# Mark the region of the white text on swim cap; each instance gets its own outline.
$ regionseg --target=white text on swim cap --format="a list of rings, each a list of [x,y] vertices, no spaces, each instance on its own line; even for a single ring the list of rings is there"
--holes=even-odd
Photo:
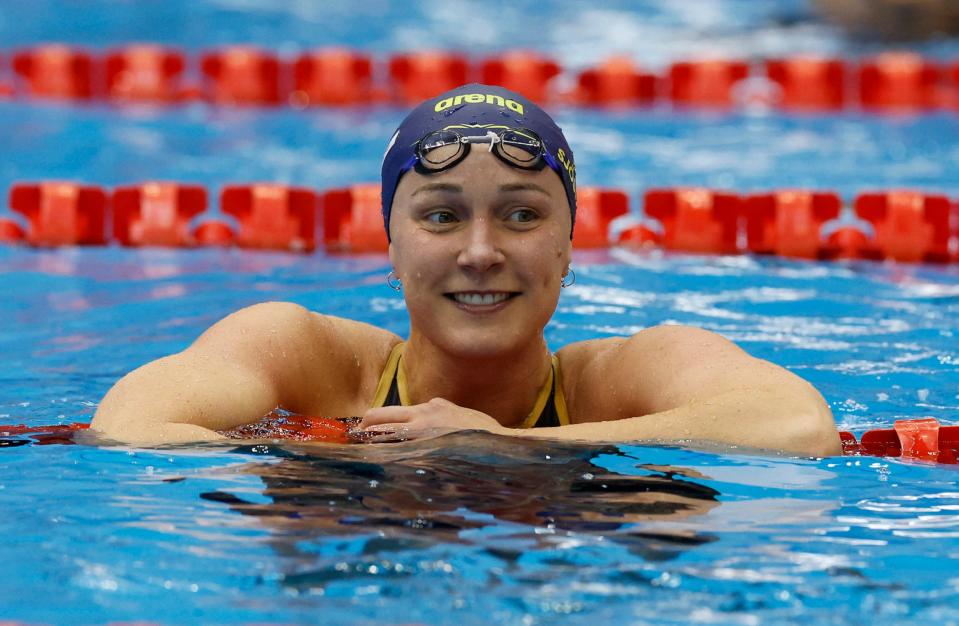
[[[464,103],[473,104],[483,103],[496,105],[513,111],[520,115],[524,115],[524,108],[522,104],[513,100],[504,98],[495,94],[484,94],[474,93],[472,94],[463,94],[448,98],[445,98],[436,103],[434,108],[435,112],[439,112],[451,107],[460,105]]]

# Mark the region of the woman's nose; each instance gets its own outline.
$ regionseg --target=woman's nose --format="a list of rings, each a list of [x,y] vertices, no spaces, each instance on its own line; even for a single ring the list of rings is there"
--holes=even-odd
[[[470,225],[465,234],[466,238],[458,258],[458,262],[461,267],[466,267],[480,271],[485,271],[503,262],[504,256],[499,246],[495,231],[487,219],[477,219]]]

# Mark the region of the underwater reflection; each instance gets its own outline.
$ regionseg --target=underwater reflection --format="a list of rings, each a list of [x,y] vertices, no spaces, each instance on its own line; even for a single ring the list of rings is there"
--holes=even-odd
[[[367,550],[395,550],[421,549],[443,543],[464,545],[484,540],[472,530],[495,528],[497,536],[521,537],[532,548],[545,546],[558,535],[588,534],[624,545],[632,552],[652,561],[673,558],[687,548],[715,540],[714,536],[696,532],[644,528],[644,523],[679,520],[705,514],[719,505],[719,492],[704,483],[708,478],[690,469],[638,464],[630,474],[612,472],[599,464],[600,458],[627,457],[617,446],[519,439],[474,432],[457,432],[425,441],[344,446],[251,444],[235,451],[265,456],[263,462],[252,462],[232,471],[258,475],[264,483],[263,495],[270,500],[254,502],[223,489],[200,494],[203,499],[222,503],[238,513],[256,517],[274,532],[270,543],[280,554],[295,556],[302,543],[330,538],[368,538]]]

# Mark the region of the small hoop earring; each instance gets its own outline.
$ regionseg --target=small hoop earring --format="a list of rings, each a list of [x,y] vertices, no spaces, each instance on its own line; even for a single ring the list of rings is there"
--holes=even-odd
[[[568,267],[568,271],[566,275],[562,277],[561,284],[561,288],[566,288],[572,285],[576,282],[576,275],[574,270],[570,267]],[[567,283],[567,278],[570,280]]]
[[[389,287],[395,291],[398,292],[402,290],[402,283],[400,279],[396,277],[395,273],[391,270],[388,274],[386,280]]]

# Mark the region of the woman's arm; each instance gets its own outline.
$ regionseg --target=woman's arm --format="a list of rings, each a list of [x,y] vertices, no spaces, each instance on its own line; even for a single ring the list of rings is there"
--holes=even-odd
[[[510,430],[507,435],[593,441],[624,441],[693,442],[708,441],[753,448],[771,449],[812,456],[835,456],[841,453],[840,441],[830,412],[824,402],[815,400],[815,389],[793,393],[763,389],[743,388],[695,401],[670,410],[612,421],[580,423],[566,426],[523,430]]]
[[[813,456],[837,456],[842,452],[838,436],[829,411],[813,389],[806,399],[792,398],[784,405],[784,394],[743,389],[733,391],[672,409],[636,417],[573,424],[563,426],[526,429],[505,428],[490,416],[439,399],[409,407],[390,407],[368,412],[361,425],[367,436],[356,434],[359,440],[388,442],[465,429],[486,430],[497,434],[522,437],[604,442],[679,442],[695,444],[707,441],[743,447],[774,450]]]
[[[712,442],[818,456],[840,455],[841,448],[833,417],[822,396],[807,382],[777,365],[751,357],[735,345],[714,333],[690,327],[666,326],[645,330],[632,338],[583,342],[561,356],[573,425],[527,429],[505,428],[490,416],[440,400],[409,407],[391,407],[369,410],[360,425],[375,442],[403,439],[452,430],[477,429],[514,436],[589,441]]]
[[[175,443],[223,439],[216,431],[248,422],[267,413],[278,404],[278,394],[273,386],[253,368],[211,357],[192,347],[180,353],[151,362],[128,374],[115,384],[101,401],[90,427],[108,438],[131,443]]]
[[[133,443],[170,443],[222,439],[217,432],[254,421],[280,405],[292,411],[316,410],[316,395],[326,392],[332,406],[344,400],[335,396],[356,393],[358,372],[351,365],[356,361],[352,356],[346,364],[335,343],[339,340],[349,341],[353,323],[314,314],[297,305],[282,303],[267,303],[246,308],[215,324],[183,352],[148,363],[123,377],[103,398],[91,425],[93,429],[112,439]]]
[[[812,385],[783,368],[751,356],[731,342],[714,333],[693,327],[665,326],[648,329],[631,338],[596,346],[592,353],[579,357],[569,400],[575,415],[587,417],[570,426],[514,432],[521,436],[542,436],[570,439],[628,441],[632,440],[695,441],[701,440],[820,456],[838,455],[841,450],[836,425],[826,402]],[[586,421],[605,418],[615,421]]]

